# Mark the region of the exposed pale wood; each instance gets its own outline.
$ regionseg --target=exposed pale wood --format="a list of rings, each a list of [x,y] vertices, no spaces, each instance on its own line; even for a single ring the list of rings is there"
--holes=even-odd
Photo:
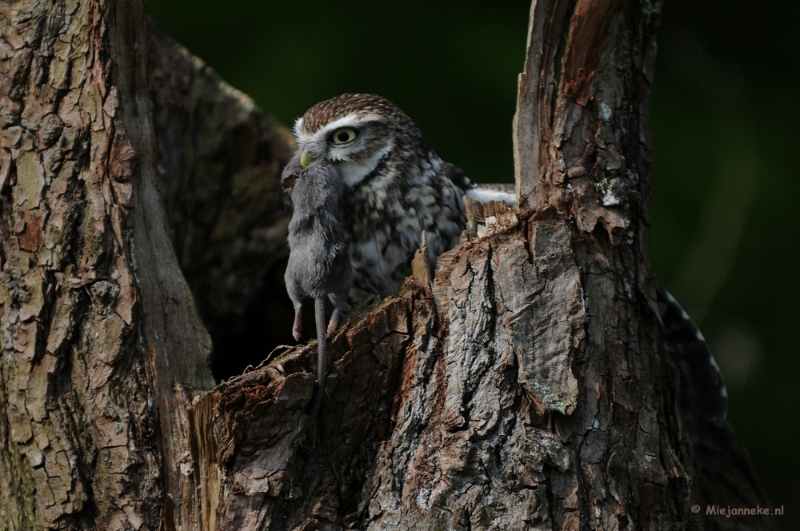
[[[530,15],[525,64],[518,80],[518,92],[517,107],[513,124],[515,179],[517,195],[522,208],[535,208],[542,203],[545,192],[537,187],[546,157],[549,123],[552,117],[557,84],[556,73],[559,67],[557,54],[566,36],[565,30],[569,15],[570,2],[561,0],[532,0]]]

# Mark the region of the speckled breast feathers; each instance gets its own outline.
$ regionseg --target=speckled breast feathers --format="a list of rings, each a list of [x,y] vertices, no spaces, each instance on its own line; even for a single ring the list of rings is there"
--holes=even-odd
[[[424,230],[432,258],[456,244],[466,222],[462,196],[473,185],[463,172],[453,165],[445,162],[435,153],[414,122],[396,106],[381,96],[359,94],[346,94],[314,105],[295,125],[298,156],[310,160],[324,160],[338,167],[345,188],[340,204],[342,227],[347,240],[350,259],[355,275],[350,298],[353,303],[370,294],[390,295],[409,273],[411,259],[420,242]]]

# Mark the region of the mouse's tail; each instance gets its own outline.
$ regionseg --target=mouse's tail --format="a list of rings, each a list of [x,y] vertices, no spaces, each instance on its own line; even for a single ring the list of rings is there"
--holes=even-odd
[[[327,349],[326,330],[327,332],[325,309],[325,298],[315,298],[315,316],[318,344],[317,377],[317,381],[314,400],[312,408],[300,431],[294,437],[292,441],[293,443],[302,436],[315,419],[320,408],[324,392],[326,369]]]

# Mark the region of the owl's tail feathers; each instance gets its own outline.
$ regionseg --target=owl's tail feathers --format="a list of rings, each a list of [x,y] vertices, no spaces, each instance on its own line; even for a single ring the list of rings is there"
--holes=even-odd
[[[695,324],[670,293],[658,281],[657,292],[657,302],[664,328],[664,341],[666,350],[678,366],[681,376],[681,391],[683,406],[696,414],[709,420],[722,420],[727,416],[728,399],[727,390],[720,370],[703,335]]]
[[[466,191],[465,194],[470,197],[481,203],[486,203],[490,201],[503,202],[513,207],[517,207],[518,203],[516,195],[513,189],[513,185],[493,184],[481,184],[473,188]]]

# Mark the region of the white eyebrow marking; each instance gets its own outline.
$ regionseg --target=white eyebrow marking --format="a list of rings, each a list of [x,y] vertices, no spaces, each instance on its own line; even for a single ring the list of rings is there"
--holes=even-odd
[[[293,130],[295,137],[299,137],[302,133],[301,133],[304,122],[304,118],[300,117],[295,122]]]
[[[306,133],[302,130],[303,123],[303,118],[298,119],[294,127],[295,136],[299,144],[304,144],[313,140],[324,139],[331,132],[336,129],[343,127],[356,127],[363,124],[381,118],[376,114],[361,114],[351,113],[327,124],[319,130],[312,134]]]

